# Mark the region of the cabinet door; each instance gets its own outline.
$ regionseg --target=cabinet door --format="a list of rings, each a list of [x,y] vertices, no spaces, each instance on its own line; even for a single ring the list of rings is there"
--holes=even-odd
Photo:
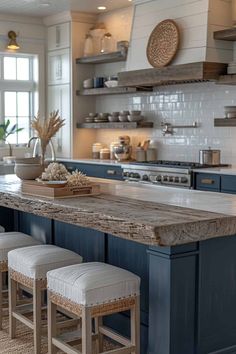
[[[65,49],[63,50],[59,50],[51,52],[48,53],[48,84],[66,84],[70,82],[70,53],[69,49]]]
[[[197,173],[196,176],[196,189],[199,190],[204,190],[209,191],[220,192],[220,175],[209,174],[201,173]]]
[[[56,149],[56,157],[71,157],[71,147],[72,143],[71,130],[71,112],[70,108],[71,94],[70,95],[71,89],[69,84],[65,85],[57,85],[48,87],[48,114],[55,110],[59,110],[59,115],[60,113],[61,118],[65,120],[65,125],[60,130],[57,134],[53,141]]]
[[[48,28],[48,50],[52,50],[66,48],[70,47],[70,23],[68,22],[69,23],[65,23],[52,26]]]
[[[224,175],[222,175],[221,178],[221,192],[223,193],[227,193],[236,194],[236,176]]]

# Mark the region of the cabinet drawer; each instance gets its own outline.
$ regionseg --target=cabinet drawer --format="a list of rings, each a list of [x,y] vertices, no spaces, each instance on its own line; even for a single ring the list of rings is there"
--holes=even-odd
[[[222,175],[221,178],[221,190],[224,194],[224,192],[229,193],[236,193],[236,176]]]
[[[196,189],[199,190],[203,190],[216,191],[220,192],[220,179],[221,179],[220,175],[207,174],[203,173],[204,174],[198,173],[196,176]]]
[[[104,166],[104,178],[119,180],[123,180],[122,170],[121,167],[111,166]]]

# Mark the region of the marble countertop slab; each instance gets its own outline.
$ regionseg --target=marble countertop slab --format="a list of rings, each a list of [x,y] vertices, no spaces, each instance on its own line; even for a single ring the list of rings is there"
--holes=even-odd
[[[236,235],[236,196],[214,193],[155,186],[145,186],[137,184],[116,181],[93,179],[101,184],[102,193],[98,196],[70,198],[53,200],[40,197],[21,195],[21,181],[14,175],[0,176],[0,206],[11,208],[67,223],[99,230],[126,239],[149,245],[172,246],[223,236]]]

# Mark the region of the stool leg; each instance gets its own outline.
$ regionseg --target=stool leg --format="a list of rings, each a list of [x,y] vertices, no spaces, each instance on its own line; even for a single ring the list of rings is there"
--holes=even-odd
[[[98,339],[96,341],[96,349],[97,353],[102,353],[103,351],[103,333],[102,335],[99,331],[99,327],[103,325],[103,318],[101,317],[96,317],[95,320],[95,332],[98,336]]]
[[[34,327],[34,353],[36,354],[40,354],[41,352],[41,299],[42,293],[41,288],[37,281],[37,279],[34,283],[33,294],[33,307]]]
[[[133,308],[131,308],[131,342],[134,346],[135,344],[136,349],[133,353],[132,351],[131,354],[140,354],[140,299],[139,297],[140,296],[136,297],[135,304]]]
[[[11,278],[10,273],[9,271],[8,294],[9,292],[9,334],[11,339],[13,339],[15,338],[16,328],[16,320],[11,313],[16,311],[17,297],[17,282]]]
[[[2,330],[2,325],[3,309],[3,274],[4,273],[0,272],[0,330]]]
[[[52,343],[52,339],[54,336],[55,338],[57,333],[56,320],[56,308],[57,308],[55,304],[51,302],[51,301],[48,295],[48,354],[53,354],[57,353],[57,349]]]
[[[84,307],[82,311],[82,354],[91,354],[92,352],[92,322],[90,310],[89,308]]]

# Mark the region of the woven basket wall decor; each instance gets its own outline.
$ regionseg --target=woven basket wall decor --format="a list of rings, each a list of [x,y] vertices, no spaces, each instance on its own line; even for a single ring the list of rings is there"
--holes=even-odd
[[[155,27],[150,36],[147,47],[147,57],[150,64],[154,67],[163,67],[167,65],[172,61],[176,54],[179,47],[180,36],[179,29],[177,25],[173,20],[168,19],[161,22]]]

